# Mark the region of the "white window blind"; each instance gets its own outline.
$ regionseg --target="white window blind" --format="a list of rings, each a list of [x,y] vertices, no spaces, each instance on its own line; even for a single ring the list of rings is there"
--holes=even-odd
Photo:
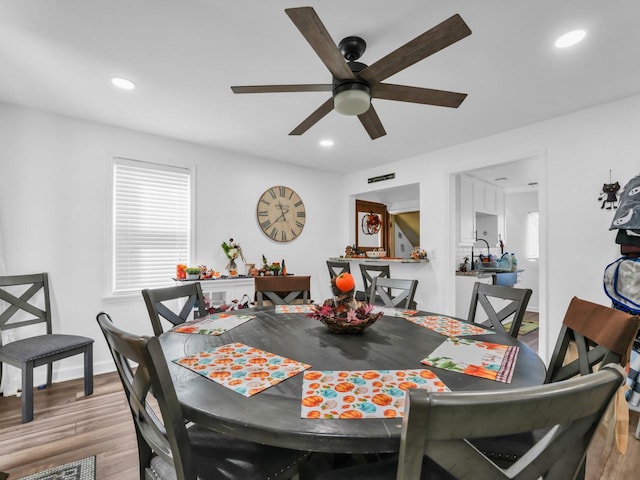
[[[170,285],[178,263],[186,263],[190,257],[191,231],[191,173],[189,169],[154,164],[124,159],[114,159],[113,229],[113,294],[139,293],[141,289]]]

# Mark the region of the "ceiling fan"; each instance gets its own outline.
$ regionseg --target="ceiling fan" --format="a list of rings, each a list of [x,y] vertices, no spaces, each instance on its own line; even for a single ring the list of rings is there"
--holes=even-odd
[[[250,86],[231,86],[232,91],[237,94],[250,93],[271,93],[332,91],[332,96],[288,134],[300,136],[334,109],[342,114],[357,116],[372,140],[384,136],[386,132],[371,102],[371,98],[375,98],[456,108],[460,105],[467,95],[462,93],[383,83],[385,79],[460,40],[471,34],[471,30],[458,13],[434,27],[369,66],[357,61],[366,49],[366,42],[359,37],[352,36],[344,38],[337,47],[312,6],[284,9],[287,14],[326,66],[334,78],[331,84],[264,85]]]

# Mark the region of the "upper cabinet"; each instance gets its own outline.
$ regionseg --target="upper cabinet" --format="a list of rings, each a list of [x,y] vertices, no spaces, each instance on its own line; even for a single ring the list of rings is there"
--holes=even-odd
[[[464,245],[473,244],[477,238],[483,238],[483,234],[487,236],[486,240],[493,246],[498,242],[497,234],[505,241],[505,228],[504,191],[500,188],[466,175],[462,174],[457,176],[456,188],[457,186],[458,243]],[[497,229],[485,227],[487,220],[491,220],[489,224],[497,224]],[[484,230],[481,232],[477,231],[480,226]],[[483,220],[478,224],[479,217]]]

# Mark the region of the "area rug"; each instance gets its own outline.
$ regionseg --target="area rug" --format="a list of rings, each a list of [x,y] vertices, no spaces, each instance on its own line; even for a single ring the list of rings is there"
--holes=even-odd
[[[533,331],[534,331],[539,328],[539,323],[537,322],[526,321],[522,321],[519,331],[519,335],[524,335]],[[504,324],[505,331],[509,331],[509,330],[511,326],[511,322],[509,322]]]
[[[92,456],[56,467],[18,479],[19,480],[95,480],[95,456]]]

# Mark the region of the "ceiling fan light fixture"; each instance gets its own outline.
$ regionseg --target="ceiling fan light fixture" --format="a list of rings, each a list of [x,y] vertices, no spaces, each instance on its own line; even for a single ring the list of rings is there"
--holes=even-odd
[[[578,43],[584,39],[587,33],[583,30],[575,30],[567,33],[563,35],[556,40],[555,45],[558,48],[566,48],[574,45]]]
[[[371,103],[371,95],[369,86],[363,83],[350,82],[345,84],[338,85],[334,90],[334,109],[341,114],[351,116],[356,116],[364,113],[369,110]]]

